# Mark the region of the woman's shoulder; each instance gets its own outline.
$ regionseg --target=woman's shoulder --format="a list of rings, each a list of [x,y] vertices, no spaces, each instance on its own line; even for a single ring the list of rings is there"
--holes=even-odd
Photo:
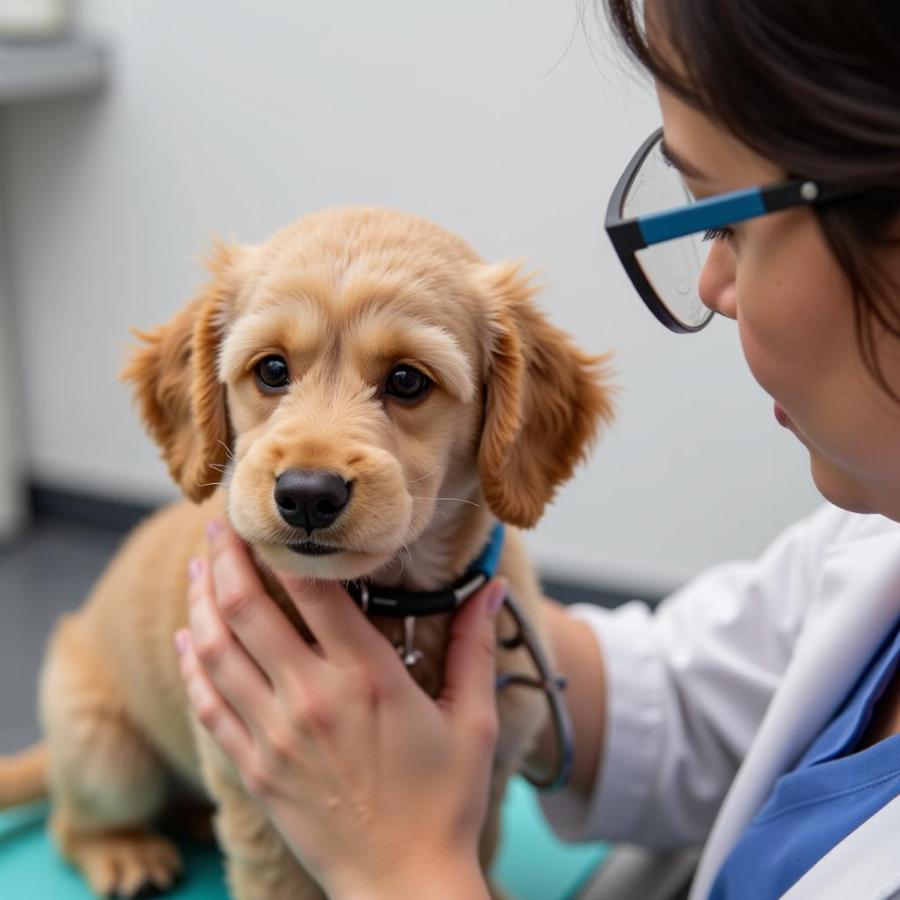
[[[814,615],[841,608],[845,597],[853,597],[855,603],[882,606],[884,591],[892,592],[900,574],[900,524],[881,515],[853,513],[830,505],[821,508],[803,522],[798,523],[801,551],[796,554],[797,564],[809,588],[807,612]]]
[[[832,545],[838,547],[860,541],[866,541],[888,537],[893,537],[900,541],[900,523],[879,514],[869,514],[853,512],[828,504],[824,504],[810,516],[798,524],[800,529],[808,531],[811,538],[820,542],[825,546]]]
[[[823,504],[810,515],[786,528],[766,549],[759,558],[747,566],[747,581],[753,588],[776,597],[779,609],[786,595],[801,609],[817,606],[825,584],[859,585],[860,578],[876,575],[887,567],[894,568],[900,556],[900,524],[877,514],[863,514],[848,511],[829,504]]]

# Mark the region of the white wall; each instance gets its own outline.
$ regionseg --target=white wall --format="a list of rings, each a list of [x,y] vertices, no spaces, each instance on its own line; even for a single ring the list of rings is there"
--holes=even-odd
[[[116,381],[131,325],[145,326],[164,319],[185,300],[203,275],[195,260],[216,233],[256,242],[301,213],[336,204],[372,203],[410,209],[460,232],[487,259],[522,255],[544,270],[547,310],[591,351],[616,350],[621,413],[591,462],[564,492],[533,535],[533,547],[549,573],[639,588],[662,588],[723,557],[755,553],[779,527],[816,505],[805,453],[773,420],[770,404],[745,372],[733,326],[725,321],[692,338],[669,334],[640,306],[601,230],[608,193],[636,145],[659,121],[648,89],[630,82],[615,51],[597,34],[593,57],[580,32],[559,64],[576,24],[575,6],[552,0],[462,0],[441,4],[407,0],[216,2],[210,0],[92,0],[81,7],[84,30],[107,40],[113,52],[111,85],[103,98],[16,109],[7,116],[2,174],[11,240],[29,464],[41,481],[147,500],[173,494],[155,450],[138,425],[126,390]]]

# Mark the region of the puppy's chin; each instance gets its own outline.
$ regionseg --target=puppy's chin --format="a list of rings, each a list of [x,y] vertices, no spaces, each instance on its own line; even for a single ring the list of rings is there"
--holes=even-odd
[[[341,550],[331,553],[323,554],[312,548],[291,548],[282,544],[258,544],[254,542],[254,549],[261,560],[275,571],[288,572],[305,578],[348,581],[366,576],[387,562],[395,554],[388,552],[373,553],[351,550]]]

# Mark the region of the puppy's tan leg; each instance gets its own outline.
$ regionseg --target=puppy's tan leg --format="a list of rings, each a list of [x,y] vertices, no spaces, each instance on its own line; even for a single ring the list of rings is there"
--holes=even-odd
[[[40,708],[48,743],[50,786],[54,807],[50,828],[63,855],[83,873],[92,891],[99,896],[133,897],[150,888],[165,890],[174,882],[181,869],[179,854],[171,842],[152,833],[146,826],[164,802],[167,784],[164,770],[156,754],[129,720],[114,678],[80,634],[78,619],[64,619],[53,638],[41,682]]]
[[[217,806],[215,825],[220,844],[226,857],[226,872],[231,896],[237,900],[323,900],[325,895],[314,880],[301,866],[267,816],[262,806],[246,792],[230,764],[205,732],[197,726],[198,743],[206,785]]]

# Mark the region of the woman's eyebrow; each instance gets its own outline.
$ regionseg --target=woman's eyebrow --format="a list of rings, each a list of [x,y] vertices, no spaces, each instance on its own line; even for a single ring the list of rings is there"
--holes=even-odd
[[[711,179],[667,144],[664,138],[660,141],[660,149],[664,158],[676,168],[684,175],[698,181],[709,181]]]

